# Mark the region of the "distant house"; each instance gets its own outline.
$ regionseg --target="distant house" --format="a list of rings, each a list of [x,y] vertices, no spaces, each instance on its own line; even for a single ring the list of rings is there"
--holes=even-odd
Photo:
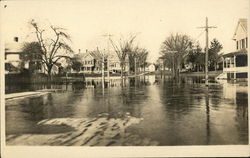
[[[106,63],[109,63],[109,71],[113,73],[120,73],[121,71],[121,67],[120,60],[117,55],[116,52],[112,51],[110,51],[109,55],[108,55],[106,60],[109,61]],[[125,73],[129,71],[129,60],[128,55],[125,60],[124,67],[124,71],[122,72],[126,72]]]
[[[247,52],[248,44],[247,24],[247,19],[239,19],[233,37],[234,42],[235,40],[235,49],[237,50],[224,54],[223,57],[223,73],[218,76],[217,79],[246,79],[248,76],[248,50]]]
[[[20,43],[18,37],[14,37],[13,41],[11,42],[5,43],[5,69],[6,73],[15,72],[20,72],[21,68],[28,67],[28,65],[23,62],[22,57],[22,49],[23,43]]]
[[[100,73],[101,71],[101,65],[102,57],[100,53],[96,51],[87,51],[86,49],[86,53],[80,55],[83,66],[80,69],[80,73]]]
[[[19,73],[23,70],[25,69],[28,70],[33,73],[46,73],[41,60],[39,55],[39,57],[34,54],[32,60],[24,60],[24,52],[22,52],[22,47],[23,49],[24,43],[22,42],[19,41],[21,40],[17,37],[14,37],[13,41],[5,43],[5,73]],[[55,65],[54,65],[52,69],[52,74],[57,74],[59,71],[59,67],[61,66]]]
[[[148,64],[145,69],[146,71],[150,72],[154,72],[156,69],[154,64]]]
[[[114,52],[110,52],[109,55],[105,54],[103,59],[102,60],[103,56],[99,51],[91,51],[85,50],[87,51],[83,54],[80,54],[81,61],[83,65],[80,69],[80,73],[101,73],[102,69],[102,63],[104,59],[104,70],[107,71],[108,63],[109,65],[109,71],[112,73],[117,73],[121,72],[120,61],[116,53]],[[126,61],[125,72],[128,71],[128,65]]]
[[[110,72],[115,73],[121,72],[120,60],[119,59],[117,55],[117,53],[116,55],[113,51],[112,54],[111,52],[108,59],[109,61],[109,68]],[[126,72],[127,68],[125,68],[125,70]],[[127,63],[126,65],[128,65]]]

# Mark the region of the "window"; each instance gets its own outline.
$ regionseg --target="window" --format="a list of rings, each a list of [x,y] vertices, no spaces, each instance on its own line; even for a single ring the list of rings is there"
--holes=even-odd
[[[245,39],[240,40],[242,41],[242,48],[245,48]]]
[[[237,41],[236,44],[236,48],[238,51],[239,47],[239,41]]]
[[[247,73],[236,73],[236,78],[247,78],[248,77]]]
[[[240,67],[247,66],[248,65],[247,61],[248,63],[247,59],[247,55],[240,55],[236,56],[236,67]]]
[[[248,38],[246,38],[246,48],[248,48]]]
[[[18,42],[18,37],[14,37],[14,41],[17,42]]]

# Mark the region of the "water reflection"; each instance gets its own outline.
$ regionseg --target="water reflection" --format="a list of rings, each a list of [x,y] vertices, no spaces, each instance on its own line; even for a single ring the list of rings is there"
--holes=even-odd
[[[209,97],[209,87],[206,87],[205,94],[206,109],[206,122],[207,120],[206,125],[207,136],[206,134],[207,142],[205,143],[210,144],[210,136],[211,138],[210,131],[210,112]]]
[[[243,86],[238,84],[223,83],[210,85],[209,87],[204,86],[203,81],[201,77],[183,77],[178,81],[174,80],[170,77],[166,76],[164,81],[160,76],[149,75],[147,76],[141,76],[134,78],[127,78],[122,81],[119,79],[111,79],[110,82],[105,82],[105,88],[102,88],[102,84],[101,80],[87,80],[86,85],[76,83],[72,84],[56,86],[64,91],[32,98],[7,101],[6,112],[6,130],[7,134],[14,133],[38,133],[41,128],[36,126],[37,121],[49,118],[68,117],[80,118],[87,117],[95,117],[102,113],[107,114],[109,118],[115,118],[120,117],[128,113],[133,117],[144,118],[140,124],[130,127],[130,131],[145,137],[158,141],[160,145],[181,145],[236,144],[248,144],[248,101],[247,86]],[[62,132],[73,129],[59,128],[53,131]],[[46,132],[46,130],[41,131]]]

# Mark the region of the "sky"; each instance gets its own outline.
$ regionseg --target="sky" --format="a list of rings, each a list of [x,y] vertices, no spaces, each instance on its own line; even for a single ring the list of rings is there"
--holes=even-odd
[[[209,41],[216,37],[223,46],[223,52],[227,53],[235,50],[235,44],[232,38],[239,18],[248,18],[249,12],[249,0],[80,0],[63,0],[59,1],[55,0],[46,0],[42,1],[34,0],[32,1],[15,0],[1,2],[1,17],[2,31],[6,42],[9,42],[13,37],[17,36],[24,42],[33,39],[32,29],[27,22],[33,18],[43,27],[50,25],[50,24],[66,28],[72,39],[72,48],[77,52],[80,48],[83,53],[86,49],[90,50],[107,48],[107,38],[102,35],[107,34],[111,34],[113,40],[117,40],[122,36],[127,37],[131,34],[137,34],[136,42],[139,46],[144,47],[149,51],[148,61],[155,62],[159,56],[159,53],[162,42],[172,33],[180,33],[188,35],[195,40],[199,42],[203,48],[205,45],[205,33],[203,29],[196,28],[205,25],[205,18],[208,17],[208,22],[210,26],[216,26],[217,28],[209,30]]]

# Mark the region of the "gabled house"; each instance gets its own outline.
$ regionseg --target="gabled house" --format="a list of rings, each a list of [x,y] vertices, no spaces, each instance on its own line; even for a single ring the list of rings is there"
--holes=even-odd
[[[223,73],[216,77],[218,79],[232,79],[236,80],[241,79],[246,79],[248,76],[248,50],[247,52],[248,46],[248,42],[247,23],[247,19],[239,19],[233,37],[234,42],[235,40],[235,51],[230,52],[225,54],[223,54]]]
[[[80,69],[80,73],[101,73],[101,69],[102,55],[97,51],[90,51],[86,50],[86,53],[82,54],[81,57],[82,62],[83,66]]]

